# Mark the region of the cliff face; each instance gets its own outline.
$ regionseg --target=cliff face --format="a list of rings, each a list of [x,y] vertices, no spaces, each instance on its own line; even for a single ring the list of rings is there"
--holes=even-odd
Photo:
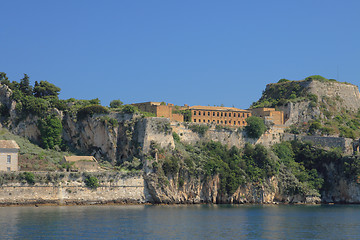
[[[360,107],[360,95],[358,87],[354,85],[337,82],[328,81],[324,82],[312,80],[313,81],[300,81],[298,84],[303,88],[305,93],[317,95],[318,104],[314,104],[309,100],[302,100],[293,102],[289,102],[283,106],[279,106],[280,111],[284,111],[284,115],[286,120],[285,125],[289,126],[293,124],[301,124],[315,119],[324,118],[324,112],[330,110],[333,112],[339,112],[342,110],[353,112],[357,112]]]
[[[149,174],[143,177],[147,184],[148,191],[155,203],[214,203],[227,204],[260,203],[272,203],[276,202],[289,203],[320,203],[321,199],[317,196],[298,194],[285,194],[282,188],[279,184],[279,180],[274,177],[268,179],[263,183],[250,183],[239,186],[235,192],[229,196],[219,194],[220,183],[220,179],[218,175],[206,178],[202,177],[187,177],[182,186],[179,186],[177,177],[170,177],[168,181],[155,174]]]
[[[338,106],[339,109],[344,108],[348,110],[355,111],[359,110],[360,104],[360,95],[358,87],[354,85],[345,83],[335,82],[307,81],[309,82],[305,82],[308,92],[317,95],[321,99],[324,97],[336,99],[340,104]]]

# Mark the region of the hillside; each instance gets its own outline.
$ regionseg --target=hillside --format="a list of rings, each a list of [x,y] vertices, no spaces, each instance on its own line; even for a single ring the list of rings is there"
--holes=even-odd
[[[252,104],[251,108],[262,107],[274,107],[280,110],[284,111],[286,122],[285,124],[290,128],[289,131],[297,134],[302,133],[310,135],[341,136],[355,139],[360,136],[360,116],[359,112],[360,102],[360,96],[358,87],[348,83],[342,83],[332,79],[328,79],[315,75],[299,81],[291,81],[283,79],[276,83],[268,84],[261,98],[256,102]]]
[[[99,99],[85,100],[74,99],[62,100],[58,98],[60,89],[48,82],[37,83],[34,87],[30,86],[25,76],[20,82],[10,82],[2,75],[0,90],[1,116],[0,120],[3,127],[0,138],[7,139],[15,139],[21,147],[20,162],[22,170],[37,170],[52,171],[61,170],[60,160],[64,155],[75,154],[91,155],[112,171],[124,171],[140,173],[146,183],[144,193],[148,201],[160,203],[243,203],[247,202],[262,203],[282,202],[291,203],[310,203],[334,201],[331,197],[336,196],[337,201],[360,202],[360,194],[349,193],[350,189],[357,189],[356,181],[360,175],[360,164],[358,158],[346,156],[336,144],[327,149],[317,147],[313,144],[296,141],[284,141],[284,129],[269,125],[264,134],[253,138],[242,128],[232,128],[224,126],[207,124],[171,122],[166,118],[157,118],[148,113],[140,112],[135,106],[125,105],[118,101],[110,107],[101,106]],[[341,135],[355,137],[359,134],[359,118],[357,110],[358,90],[354,85],[327,80],[308,79],[301,81],[293,81],[283,80],[278,83],[268,85],[262,97],[253,107],[263,106],[280,108],[285,112],[290,132],[303,133],[310,135]],[[336,189],[345,187],[340,195]],[[350,142],[343,139],[339,142]]]

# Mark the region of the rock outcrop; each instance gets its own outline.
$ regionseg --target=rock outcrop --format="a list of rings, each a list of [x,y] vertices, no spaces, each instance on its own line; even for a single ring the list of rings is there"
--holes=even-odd
[[[250,183],[239,186],[237,190],[230,196],[220,195],[218,191],[220,187],[220,179],[218,175],[206,178],[202,177],[189,177],[185,179],[183,185],[179,187],[178,179],[172,177],[168,180],[155,174],[149,174],[144,176],[144,178],[147,184],[148,191],[155,203],[186,203],[190,204],[197,203],[239,204],[250,203],[275,203],[279,202],[284,203],[305,203],[309,204],[320,203],[321,199],[317,196],[298,194],[292,195],[284,194],[280,186],[277,178],[273,177],[267,180],[263,183]]]

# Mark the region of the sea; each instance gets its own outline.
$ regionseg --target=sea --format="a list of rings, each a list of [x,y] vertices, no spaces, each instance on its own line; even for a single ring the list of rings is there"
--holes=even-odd
[[[88,206],[44,206],[0,207],[0,239],[360,239],[360,205],[90,205]]]

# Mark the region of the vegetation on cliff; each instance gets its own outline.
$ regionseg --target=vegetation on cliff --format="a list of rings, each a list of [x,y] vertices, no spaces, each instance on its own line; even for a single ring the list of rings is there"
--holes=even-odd
[[[159,184],[164,187],[169,184],[170,179],[177,181],[179,190],[185,184],[193,179],[199,179],[204,182],[215,176],[219,176],[220,182],[219,195],[226,198],[235,193],[239,186],[250,184],[260,185],[265,184],[267,178],[275,177],[279,182],[280,190],[283,194],[292,196],[297,194],[304,195],[320,196],[320,191],[324,189],[324,182],[326,179],[326,164],[334,163],[342,158],[341,153],[336,149],[329,151],[314,147],[309,143],[303,143],[295,141],[289,142],[284,142],[274,145],[270,150],[261,145],[254,145],[246,144],[242,150],[235,147],[230,148],[230,149],[218,142],[200,142],[194,145],[185,144],[180,142],[178,135],[174,134],[174,138],[176,141],[176,149],[172,151],[159,148],[155,143],[153,146],[153,152],[158,152],[158,161],[152,161],[152,166],[159,179]],[[360,169],[357,167],[353,164],[354,169]]]

